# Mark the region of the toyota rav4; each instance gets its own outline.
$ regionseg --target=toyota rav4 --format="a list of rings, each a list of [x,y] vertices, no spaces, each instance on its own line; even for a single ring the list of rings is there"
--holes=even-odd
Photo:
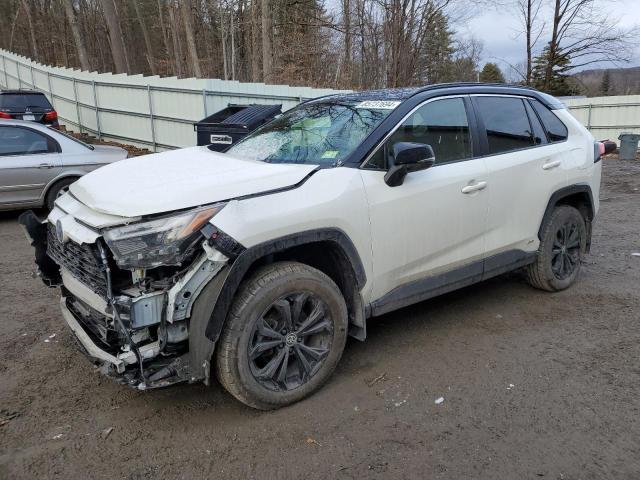
[[[591,227],[598,208],[602,145],[554,98],[528,88],[477,84],[447,84],[418,88],[375,91],[329,96],[308,101],[274,119],[223,154],[198,146],[125,160],[97,169],[71,185],[44,222],[28,211],[20,217],[34,248],[40,277],[48,286],[60,286],[62,315],[84,352],[110,377],[144,390],[182,382],[210,382],[214,374],[232,395],[253,408],[272,409],[298,401],[325,383],[340,360],[348,335],[365,340],[367,319],[521,267],[532,286],[551,292],[565,289],[575,281],[591,240]]]

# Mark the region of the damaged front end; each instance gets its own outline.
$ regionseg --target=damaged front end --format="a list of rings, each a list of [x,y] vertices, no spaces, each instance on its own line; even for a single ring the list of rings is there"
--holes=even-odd
[[[225,205],[221,204],[178,213],[174,215],[107,228],[94,228],[70,213],[86,210],[86,206],[64,209],[65,200],[61,199],[46,221],[42,222],[32,211],[22,214],[19,220],[35,250],[39,276],[47,286],[61,288],[61,308],[63,316],[83,351],[104,373],[120,382],[139,389],[157,388],[180,382],[209,381],[209,364],[214,345],[204,334],[216,299],[228,272],[230,261],[244,248],[215,228],[209,221]],[[66,199],[66,204],[79,201]]]

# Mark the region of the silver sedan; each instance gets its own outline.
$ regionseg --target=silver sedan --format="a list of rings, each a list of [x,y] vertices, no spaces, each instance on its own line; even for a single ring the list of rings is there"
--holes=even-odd
[[[103,165],[126,158],[128,152],[121,147],[91,145],[85,144],[77,139],[52,128],[32,122],[16,120],[0,120],[0,210],[5,210],[38,207],[45,207],[51,209],[56,198],[67,190],[69,185],[83,175]]]

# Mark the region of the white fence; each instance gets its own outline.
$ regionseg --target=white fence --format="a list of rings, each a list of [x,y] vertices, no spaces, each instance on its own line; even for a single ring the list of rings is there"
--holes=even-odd
[[[626,96],[618,96],[598,97],[579,99],[569,99],[563,100],[572,114],[591,131],[595,138],[599,140],[608,139],[617,141],[621,132],[640,133],[640,95],[628,95]]]
[[[244,83],[212,79],[183,79],[148,76],[89,72],[59,67],[44,66],[21,56],[0,49],[0,85],[9,89],[30,88],[40,90],[48,96],[57,111],[61,122],[73,130],[89,133],[103,139],[111,139],[149,148],[155,151],[195,145],[196,139],[193,123],[231,104],[282,104],[283,112],[307,99],[339,92],[335,90],[256,83]]]
[[[58,112],[61,122],[73,129],[92,134],[100,138],[117,140],[150,148],[154,151],[196,145],[196,139],[192,124],[232,103],[239,104],[282,104],[284,111],[307,99],[338,92],[334,90],[209,79],[182,79],[150,76],[87,72],[65,68],[44,66],[24,57],[0,49],[0,84],[5,88],[35,88],[47,94]],[[621,132],[640,133],[640,95],[563,100],[571,113],[591,131],[595,138],[616,140]]]

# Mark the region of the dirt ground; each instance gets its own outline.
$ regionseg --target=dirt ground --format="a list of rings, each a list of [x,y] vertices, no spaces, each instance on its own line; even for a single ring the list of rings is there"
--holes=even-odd
[[[231,398],[221,388],[193,385],[148,392],[131,391],[100,376],[76,349],[58,311],[57,290],[48,290],[32,274],[32,253],[16,222],[17,213],[0,214],[0,478],[185,478],[339,478],[640,479],[640,257],[631,254],[640,251],[640,162],[622,162],[610,157],[604,163],[601,212],[594,229],[593,246],[578,282],[570,290],[552,295],[531,289],[518,274],[510,274],[376,319],[369,324],[367,342],[349,341],[341,364],[328,384],[318,394],[289,408],[267,413],[251,410]]]

